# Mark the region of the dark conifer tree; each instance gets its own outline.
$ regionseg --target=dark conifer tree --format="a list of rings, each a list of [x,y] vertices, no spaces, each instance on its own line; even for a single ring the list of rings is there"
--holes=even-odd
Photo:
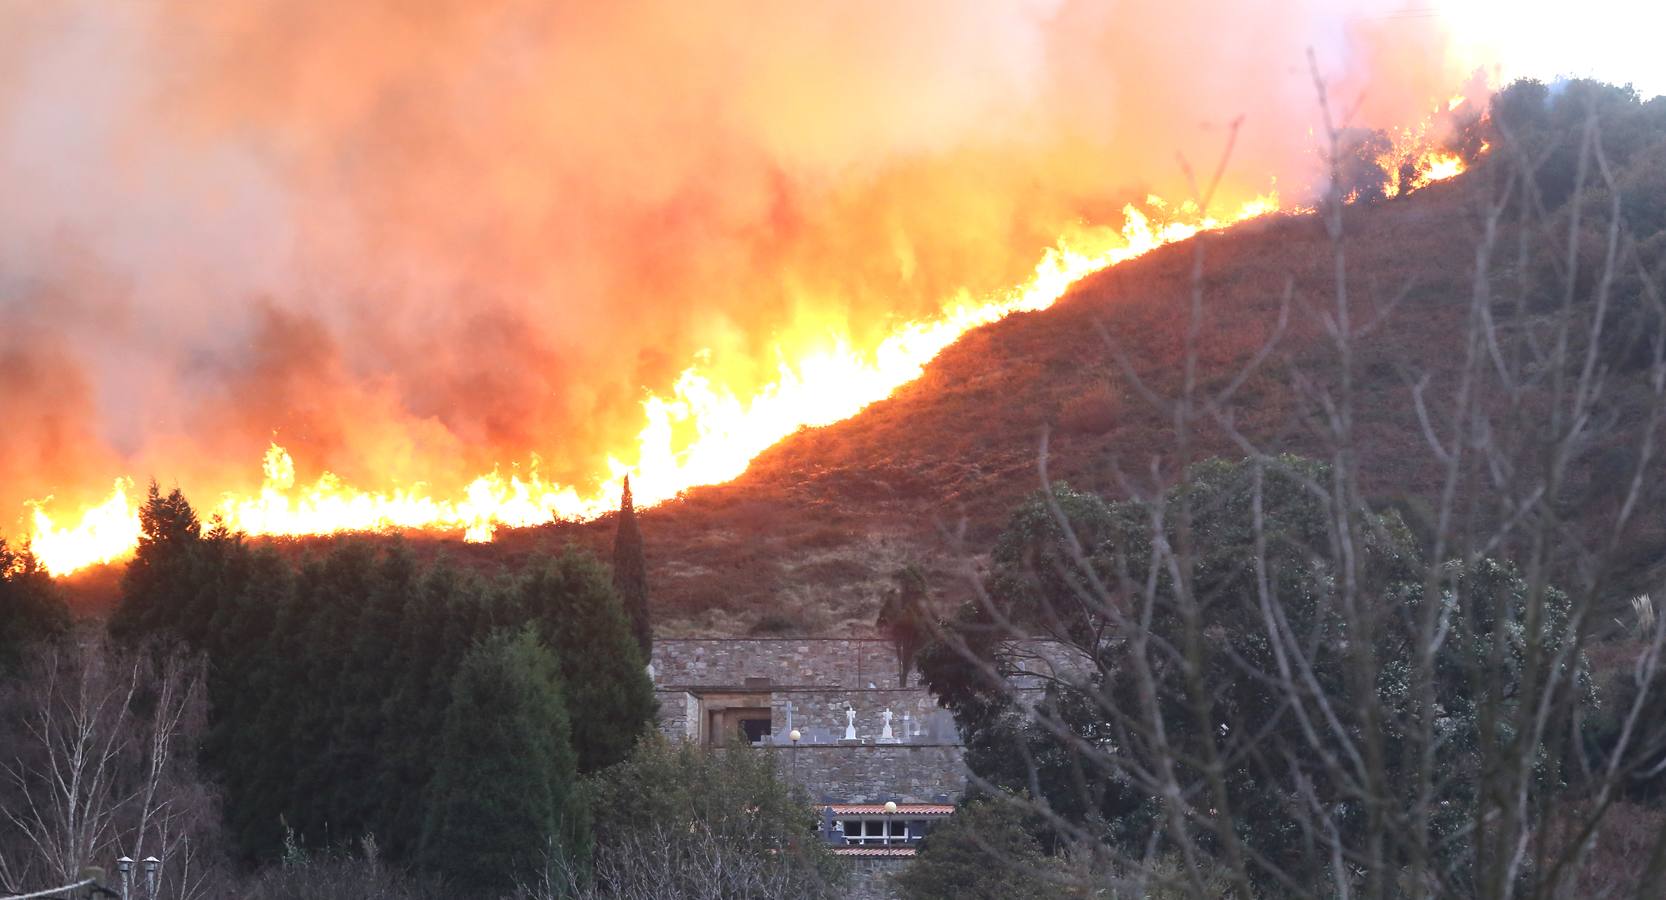
[[[601,565],[588,554],[569,549],[553,560],[535,564],[517,586],[518,604],[523,616],[532,621],[560,660],[580,772],[590,773],[623,760],[654,718],[656,707],[652,686],[625,615]]]
[[[294,586],[291,567],[270,549],[251,549],[234,534],[211,546],[210,554],[218,558],[224,589],[208,630],[210,731],[203,758],[223,786],[227,822],[241,852],[248,857],[277,848],[281,833],[276,810],[269,805],[268,797],[277,791],[264,786],[260,778],[271,769],[267,762],[286,745],[271,744],[272,735],[286,733],[288,722],[266,724],[261,717],[279,709],[272,702],[276,694],[290,695],[293,690],[288,670],[279,664],[288,661],[275,652],[279,622],[293,598]],[[243,815],[253,808],[267,813],[264,830],[253,827]]]
[[[468,597],[478,596],[483,590],[477,579],[442,559],[423,573],[400,626],[398,647],[392,661],[393,681],[384,711],[385,726],[379,738],[381,768],[377,792],[383,805],[376,817],[382,824],[377,835],[395,860],[415,856],[422,833],[426,789],[431,780],[439,750],[439,736],[449,702],[452,675],[474,638],[455,629]]]
[[[447,877],[458,896],[499,896],[534,880],[553,841],[556,852],[579,858],[588,851],[588,823],[579,794],[559,666],[555,654],[529,628],[492,637],[470,652],[456,673],[441,738],[441,751],[430,791],[422,856]]]
[[[122,599],[111,619],[110,631],[119,637],[130,638],[176,628],[187,621],[187,612],[195,595],[193,566],[201,535],[201,526],[193,509],[177,488],[164,496],[154,480],[149,486],[146,502],[140,509],[141,534],[134,558],[128,563],[122,579]]]
[[[418,574],[414,556],[401,543],[374,562],[375,572],[333,695],[336,704],[330,715],[334,728],[324,765],[329,787],[331,830],[339,834],[386,833],[376,815],[388,804],[378,793],[385,787],[379,771],[386,765],[378,754],[380,737],[391,724],[387,719],[387,698],[394,685],[395,659],[400,638],[400,625],[416,586]]]
[[[0,538],[0,678],[14,670],[21,660],[22,651],[28,644],[57,636],[66,631],[70,623],[70,615],[50,576],[25,546],[20,552],[9,548],[4,538]]]
[[[627,475],[624,482],[613,551],[613,584],[622,604],[643,659],[651,659],[652,632],[649,609],[644,548]]]
[[[313,610],[302,631],[304,639],[293,684],[300,700],[290,741],[297,756],[298,767],[291,785],[288,820],[308,845],[321,846],[353,839],[355,823],[340,823],[332,818],[337,773],[331,763],[337,725],[344,715],[343,680],[361,620],[377,591],[380,573],[374,548],[366,540],[350,539],[339,543],[326,557],[305,567],[299,582],[306,606]]]

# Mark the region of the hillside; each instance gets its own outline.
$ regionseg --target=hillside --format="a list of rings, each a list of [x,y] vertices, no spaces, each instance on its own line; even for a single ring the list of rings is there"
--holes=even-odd
[[[1178,465],[1171,418],[1142,395],[1129,371],[1157,396],[1171,397],[1182,387],[1184,350],[1196,267],[1203,311],[1197,336],[1198,388],[1211,392],[1230,382],[1272,334],[1288,296],[1289,320],[1264,365],[1243,384],[1230,405],[1231,420],[1244,437],[1264,448],[1323,455],[1314,387],[1335,378],[1338,368],[1322,321],[1335,300],[1335,260],[1321,220],[1313,214],[1270,217],[1166,248],[1087,278],[1049,311],[1016,315],[968,334],[931,364],[920,379],[845,422],[800,432],[765,453],[733,483],[701,489],[643,514],[652,596],[661,633],[866,633],[898,567],[922,565],[941,604],[963,597],[983,554],[1016,502],[1039,485],[1038,448],[1048,433],[1050,477],[1117,497],[1173,477]],[[1441,478],[1415,412],[1411,385],[1426,379],[1429,398],[1444,398],[1463,355],[1484,208],[1497,191],[1497,173],[1484,164],[1467,174],[1396,199],[1347,207],[1342,245],[1354,320],[1361,323],[1353,367],[1358,442],[1366,496],[1415,512],[1437,494]],[[508,566],[572,542],[607,554],[613,523],[605,519],[501,532],[490,546],[413,535],[410,544],[481,567]],[[1583,457],[1559,499],[1571,522],[1611,512],[1626,440]],[[1525,335],[1557,310],[1519,305],[1543,259],[1520,265],[1508,234],[1490,276],[1504,286],[1494,312],[1504,327]],[[1605,417],[1622,435],[1652,407],[1647,367],[1605,352]],[[1625,588],[1645,589],[1666,544],[1661,517],[1647,514],[1615,549]],[[68,583],[87,608],[111,602],[120,572],[107,568],[83,573]],[[1191,456],[1243,455],[1222,427],[1205,424],[1195,435]],[[1531,384],[1507,414],[1529,423],[1539,396]],[[1631,102],[1631,120],[1660,116],[1663,105]],[[299,555],[326,542],[304,539],[278,542]],[[1632,168],[1649,177],[1650,150]],[[1658,499],[1657,476],[1645,500]]]
[[[1044,430],[1050,435],[1050,476],[1112,495],[1175,474],[1172,423],[1140,395],[1117,356],[1154,392],[1168,397],[1179,389],[1193,266],[1200,250],[1195,241],[1173,246],[1086,279],[1052,310],[1020,315],[970,333],[932,364],[921,379],[843,423],[799,433],[759,458],[742,478],[652,510],[644,516],[659,623],[668,632],[862,632],[870,624],[893,571],[906,561],[924,564],[945,603],[965,592],[967,563],[975,564],[1017,501],[1039,485],[1038,451]],[[1479,209],[1489,190],[1481,178],[1464,176],[1397,200],[1349,209],[1344,247],[1355,316],[1374,322],[1356,350],[1357,427],[1367,494],[1387,503],[1416,504],[1439,491],[1439,474],[1416,417],[1410,384],[1427,376],[1437,395],[1462,356],[1464,326],[1474,275]],[[1200,388],[1214,391],[1230,381],[1274,329],[1287,284],[1290,290],[1290,322],[1268,363],[1240,391],[1231,408],[1238,429],[1262,446],[1302,453],[1323,452],[1313,419],[1319,412],[1300,382],[1335,370],[1320,316],[1334,298],[1331,249],[1318,218],[1308,214],[1253,222],[1209,238],[1201,249],[1205,311],[1198,339]],[[505,534],[486,554],[506,561],[537,548],[573,541],[605,549],[612,525],[606,521]],[[1630,537],[1631,576],[1640,580],[1666,541],[1657,516]],[[1614,377],[1619,407],[1650,403],[1642,373]],[[1221,428],[1198,433],[1196,455],[1242,455]]]

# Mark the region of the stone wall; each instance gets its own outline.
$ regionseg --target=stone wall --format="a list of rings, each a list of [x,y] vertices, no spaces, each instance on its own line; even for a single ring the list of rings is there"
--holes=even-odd
[[[697,727],[699,711],[698,701],[694,694],[681,690],[656,690],[656,698],[658,702],[658,720],[660,729],[667,737],[682,738],[694,738],[698,736]]]
[[[952,716],[940,706],[929,692],[919,688],[908,690],[887,689],[873,690],[777,690],[771,693],[771,708],[777,743],[781,743],[788,732],[796,727],[801,733],[803,744],[835,743],[845,738],[848,709],[855,709],[855,728],[858,739],[871,742],[880,739],[883,732],[883,712],[888,709],[892,712],[892,733],[897,741],[905,743],[959,743]],[[790,725],[788,713],[789,703],[791,708]]]
[[[957,745],[833,745],[766,748],[763,752],[773,752],[781,776],[804,786],[815,800],[843,803],[922,803],[958,801],[965,788],[967,774],[963,759],[963,748]]]
[[[958,799],[966,783],[963,752],[951,715],[916,681],[907,689],[898,688],[893,644],[880,640],[838,639],[693,639],[655,641],[653,659],[660,729],[670,737],[711,742],[728,740],[709,734],[712,716],[733,708],[769,708],[771,734],[762,742],[765,752],[774,752],[782,775],[792,776],[795,755],[797,780],[816,798],[840,802],[932,802],[941,798]],[[856,741],[846,741],[847,709],[854,709]],[[891,711],[892,739],[883,739],[885,710]],[[802,733],[796,749],[788,736],[794,728]]]
[[[913,860],[911,858],[881,857],[851,857],[846,860],[851,865],[850,878],[845,895],[853,900],[891,900],[899,896],[891,877]]]
[[[768,679],[772,686],[861,688],[895,688],[898,682],[895,648],[889,641],[874,639],[809,639],[727,638],[723,639],[663,639],[653,642],[652,661],[655,684],[662,687],[741,686],[749,679]]]

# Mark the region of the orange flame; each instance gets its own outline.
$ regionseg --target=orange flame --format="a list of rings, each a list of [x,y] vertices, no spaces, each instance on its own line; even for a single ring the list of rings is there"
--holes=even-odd
[[[1457,95],[1447,100],[1443,109],[1413,127],[1399,129],[1391,134],[1392,148],[1377,159],[1377,163],[1389,177],[1384,193],[1389,198],[1420,189],[1432,183],[1454,177],[1465,171],[1466,165],[1461,156],[1434,147],[1430,136],[1437,129],[1441,115],[1454,112],[1467,101],[1465,96]],[[1406,180],[1402,172],[1410,171],[1411,177]]]
[[[292,458],[276,443],[265,452],[263,484],[253,495],[227,494],[209,511],[231,529],[254,535],[314,535],[399,529],[460,530],[467,541],[490,541],[499,526],[523,527],[560,519],[589,519],[613,509],[625,474],[632,475],[635,500],[644,506],[666,501],[693,487],[724,482],[739,476],[760,453],[800,428],[823,426],[849,417],[921,375],[924,366],[967,331],[1015,313],[1047,309],[1082,277],[1174,242],[1279,210],[1278,196],[1271,192],[1245,202],[1225,218],[1210,217],[1191,202],[1171,206],[1155,196],[1147,199],[1148,212],[1127,204],[1121,229],[1085,225],[1060,238],[1044,255],[1027,282],[993,297],[956,296],[936,318],[902,324],[868,353],[835,334],[821,347],[800,348],[791,358],[781,347],[778,377],[748,397],[737,396],[709,367],[697,364],[683,371],[668,397],[651,395],[643,402],[646,423],[638,435],[634,464],[610,456],[607,477],[589,494],[539,477],[536,457],[525,475],[494,472],[476,478],[454,500],[436,496],[421,484],[390,492],[360,491],[326,471],[310,484],[298,484]],[[73,524],[60,525],[45,509],[45,501],[34,504],[31,547],[49,572],[61,576],[92,565],[120,560],[132,552],[140,533],[137,502],[124,478],[105,501],[82,512]]]

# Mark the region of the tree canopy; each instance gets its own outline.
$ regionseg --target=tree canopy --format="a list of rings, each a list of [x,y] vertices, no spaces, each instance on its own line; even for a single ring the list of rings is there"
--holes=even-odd
[[[513,634],[497,634],[469,651],[453,680],[452,695],[445,717],[423,839],[423,860],[459,887],[484,896],[497,896],[534,881],[547,862],[546,853],[577,859],[588,850],[588,825],[576,781],[576,756],[572,750],[558,659],[530,627]]]
[[[1315,461],[1281,457],[1257,462],[1207,461],[1155,501],[1109,501],[1059,485],[1017,509],[997,543],[984,595],[950,622],[921,665],[928,682],[958,717],[974,774],[1017,792],[1035,791],[1051,812],[1134,854],[1164,831],[1176,806],[1165,798],[1165,783],[1188,785],[1231,834],[1203,834],[1201,845],[1219,851],[1234,841],[1266,873],[1322,872],[1332,863],[1306,826],[1310,804],[1336,811],[1343,828],[1363,833],[1375,817],[1400,815],[1371,800],[1420,782],[1401,775],[1420,753],[1409,737],[1425,724],[1438,729],[1444,773],[1431,821],[1397,823],[1426,830],[1431,841],[1395,847],[1440,846],[1450,872],[1464,869],[1466,816],[1487,760],[1512,749],[1511,704],[1535,654],[1559,666],[1565,691],[1587,690],[1577,665],[1555,655],[1566,619],[1567,599],[1551,590],[1531,625],[1526,585],[1508,563],[1488,559],[1446,565],[1431,590],[1414,539],[1395,513],[1370,513],[1340,541],[1325,492],[1331,470]],[[1076,663],[1025,695],[1011,689],[1026,639],[1048,638]],[[1433,679],[1420,680],[1418,626],[1427,611],[1447,637],[1434,649]],[[1404,810],[1431,808],[1407,796]]]

